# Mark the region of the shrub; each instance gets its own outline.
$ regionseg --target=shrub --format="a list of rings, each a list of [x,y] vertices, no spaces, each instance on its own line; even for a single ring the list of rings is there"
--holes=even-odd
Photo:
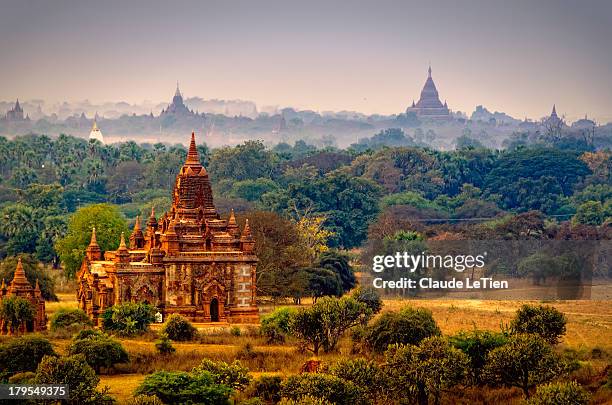
[[[531,333],[539,335],[549,343],[554,344],[558,343],[561,336],[565,335],[566,329],[566,320],[565,315],[552,306],[545,306],[541,305],[537,306],[524,304],[517,312],[514,318],[511,322],[510,326],[513,333]]]
[[[148,304],[138,303],[123,303],[107,308],[102,315],[102,325],[104,330],[111,331],[124,336],[129,336],[142,333],[148,330],[149,326],[155,319],[155,308]]]
[[[468,356],[470,363],[470,371],[472,383],[477,384],[482,383],[481,375],[486,363],[488,353],[492,350],[505,344],[508,340],[505,334],[486,331],[473,330],[469,332],[463,331],[451,337],[450,342],[454,347],[460,350]]]
[[[27,325],[31,325],[34,319],[35,309],[32,303],[28,300],[24,298],[16,296],[9,296],[11,297],[6,297],[0,300],[0,320],[3,320],[8,330],[11,334],[15,333],[16,334],[22,330],[27,330]]]
[[[379,313],[382,308],[383,304],[382,300],[379,295],[375,288],[371,287],[359,287],[353,291],[351,295],[357,301],[365,304],[372,312],[373,315]]]
[[[515,386],[521,388],[526,398],[529,398],[529,390],[538,384],[549,381],[562,372],[562,365],[559,357],[548,343],[541,336],[526,334],[512,335],[506,344],[489,352],[483,375],[487,381],[495,385]]]
[[[368,347],[378,353],[384,352],[390,344],[410,344],[417,345],[424,339],[433,336],[439,336],[441,333],[432,315],[431,311],[423,308],[418,308],[406,307],[398,312],[388,312],[384,313],[378,318],[367,328],[364,339]]]
[[[230,329],[230,334],[235,337],[241,336],[242,333],[240,327],[236,326],[232,326]]]
[[[164,404],[157,396],[153,395],[138,395],[132,399],[127,402],[127,405],[164,405]]]
[[[17,338],[11,339],[5,343],[0,345],[0,372],[5,373],[12,374],[29,371],[35,371],[38,365],[44,356],[54,356],[55,353],[50,342],[47,340],[38,336],[25,336]]]
[[[386,389],[386,384],[385,377],[376,363],[362,358],[354,359],[343,359],[328,369],[330,374],[343,379],[352,383],[362,391],[364,396],[368,398],[373,403],[379,402],[384,397]]]
[[[50,320],[50,328],[53,332],[61,329],[75,327],[73,326],[84,327],[91,327],[93,324],[85,312],[80,309],[64,308],[60,308],[55,311]]]
[[[157,352],[163,355],[168,355],[174,353],[176,350],[172,345],[171,341],[166,333],[161,333],[159,338],[155,343],[155,345]]]
[[[232,390],[230,387],[215,383],[215,378],[211,373],[207,372],[196,373],[159,371],[147,376],[141,384],[135,391],[135,395],[154,395],[160,399],[163,403],[203,403],[213,405],[226,405]]]
[[[68,357],[59,357],[45,356],[40,363],[36,371],[35,383],[40,384],[67,384],[69,387],[69,399],[66,403],[75,405],[88,404],[111,404],[114,402],[107,394],[107,388],[100,392],[96,388],[99,382],[99,378],[94,371],[87,363],[83,355],[77,355]]]
[[[290,376],[287,380],[282,383],[281,393],[282,397],[298,401],[304,397],[308,396],[327,401],[334,404],[343,405],[352,405],[356,403],[362,402],[359,389],[352,383],[332,375],[317,373],[306,373],[304,374]]]
[[[230,364],[220,361],[216,362],[209,359],[204,359],[199,366],[193,369],[192,373],[210,373],[214,378],[215,383],[227,386],[233,389],[242,390],[250,383],[251,379],[248,368],[242,365],[240,361],[236,360]]]
[[[167,334],[169,338],[175,341],[186,341],[193,340],[197,334],[197,330],[187,319],[180,315],[176,314],[171,314],[167,319],[165,323],[162,328],[162,332]]]
[[[267,344],[282,343],[286,340],[286,335],[290,333],[290,329],[289,326],[291,317],[297,312],[295,309],[287,307],[282,307],[276,309],[271,313],[261,318],[261,326],[260,330],[261,334],[267,338]]]
[[[450,345],[447,341],[440,337],[431,337],[422,341],[419,346],[411,345],[391,345],[385,353],[386,366],[385,370],[389,380],[389,384],[393,393],[400,397],[416,396],[419,404],[428,404],[429,396],[433,395],[435,404],[438,404],[443,390],[450,388],[462,382],[464,378],[468,364],[468,358],[464,353]]]
[[[317,303],[308,308],[301,308],[295,315],[290,318],[290,328],[294,336],[301,340],[307,349],[317,356],[320,348],[327,352],[334,350],[341,336],[350,328],[365,322],[371,315],[371,310],[361,303],[350,297],[346,296],[339,299],[328,297],[321,298]]]
[[[90,338],[106,336],[103,332],[98,330],[92,329],[86,329],[79,331],[73,338],[74,341],[78,340]]]
[[[265,376],[265,375],[254,381],[250,388],[251,396],[260,398],[268,402],[276,403],[280,401],[281,397],[281,388],[282,380],[280,376]]]
[[[11,384],[30,384],[34,382],[35,374],[34,372],[28,371],[27,372],[19,373],[15,374],[8,379],[8,383]]]
[[[527,403],[530,405],[584,405],[588,404],[590,397],[588,391],[575,381],[570,381],[568,382],[563,382],[549,383],[544,385],[538,386],[534,395]]]
[[[330,401],[323,399],[313,397],[308,395],[302,397],[297,400],[287,398],[283,398],[277,405],[334,405]]]
[[[129,360],[128,354],[120,343],[104,334],[92,335],[82,339],[75,339],[68,348],[68,353],[71,355],[83,354],[88,364],[99,374],[102,366],[108,370],[118,363],[127,363]]]
[[[266,403],[261,399],[257,397],[253,397],[239,402],[239,405],[266,405]]]

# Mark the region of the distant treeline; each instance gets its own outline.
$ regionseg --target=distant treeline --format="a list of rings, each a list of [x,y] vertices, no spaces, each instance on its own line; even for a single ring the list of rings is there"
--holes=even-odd
[[[612,160],[610,151],[587,151],[536,144],[500,151],[466,145],[455,151],[438,151],[419,146],[389,146],[365,143],[343,150],[331,147],[320,149],[299,140],[292,145],[282,143],[268,149],[261,141],[247,141],[237,146],[210,150],[204,143],[198,146],[202,162],[210,174],[219,211],[225,213],[232,207],[238,212],[253,210],[273,211],[283,217],[298,220],[303,216],[324,217],[323,228],[332,233],[328,240],[330,247],[352,248],[362,245],[368,234],[368,228],[386,218],[418,224],[450,227],[458,223],[479,223],[537,210],[545,221],[561,222],[569,220],[573,223],[596,227],[609,222],[612,215]],[[0,136],[0,215],[0,256],[30,251],[46,262],[58,260],[52,245],[66,233],[67,217],[79,207],[102,202],[117,204],[126,218],[133,219],[137,214],[146,215],[153,204],[159,214],[169,207],[171,190],[176,175],[186,156],[186,149],[180,145],[123,143],[108,145],[64,135],[54,139],[43,135],[28,135],[9,140]],[[380,137],[398,135],[381,133]]]

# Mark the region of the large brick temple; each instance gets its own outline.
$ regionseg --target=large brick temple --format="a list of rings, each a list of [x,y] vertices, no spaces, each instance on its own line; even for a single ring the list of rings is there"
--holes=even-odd
[[[193,133],[187,157],[176,178],[170,211],[157,218],[153,209],[143,230],[138,217],[127,246],[123,234],[117,251],[105,251],[103,259],[96,238],[95,227],[78,276],[78,304],[96,323],[105,309],[115,304],[129,302],[145,302],[156,306],[165,319],[168,314],[178,313],[195,322],[253,323],[258,321],[258,310],[256,302],[256,270],[257,258],[254,252],[254,241],[247,221],[241,231],[232,211],[227,219],[221,219],[215,208],[208,174],[200,162]]]

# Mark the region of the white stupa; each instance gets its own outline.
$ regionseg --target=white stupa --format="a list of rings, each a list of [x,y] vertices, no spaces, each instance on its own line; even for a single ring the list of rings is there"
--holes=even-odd
[[[89,139],[95,139],[99,141],[104,144],[104,139],[102,134],[100,130],[97,125],[97,122],[94,118],[92,129],[89,135]]]

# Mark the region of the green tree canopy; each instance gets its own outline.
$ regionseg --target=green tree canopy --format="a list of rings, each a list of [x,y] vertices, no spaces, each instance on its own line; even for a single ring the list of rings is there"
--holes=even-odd
[[[550,345],[540,336],[531,334],[518,334],[510,337],[508,343],[489,352],[484,372],[485,379],[493,384],[518,387],[522,389],[525,397],[529,399],[529,391],[537,385],[551,380],[562,372],[562,367],[559,356],[555,353]]]
[[[433,403],[439,405],[442,391],[460,383],[464,380],[468,364],[468,358],[464,353],[450,345],[443,337],[431,337],[422,341],[419,346],[411,345],[391,345],[385,353],[385,370],[389,378],[392,390],[399,398],[412,396],[416,397],[419,405],[428,405],[430,396],[434,399]]]
[[[321,347],[326,353],[334,350],[341,336],[352,327],[366,322],[371,315],[371,310],[365,305],[350,297],[346,296],[341,298],[324,297],[308,308],[302,308],[290,318],[290,329],[293,335],[302,341],[307,349],[317,355]]]
[[[116,206],[109,204],[95,204],[78,209],[70,218],[66,236],[58,241],[55,247],[65,267],[66,274],[70,277],[74,277],[82,262],[85,255],[85,251],[91,240],[92,228],[96,228],[97,241],[102,251],[113,250],[118,247],[121,233],[124,232],[128,237],[128,230],[126,220],[121,214]]]
[[[0,302],[0,319],[4,322],[8,332],[11,334],[19,334],[22,329],[28,329],[28,325],[31,325],[34,320],[35,313],[35,309],[32,303],[28,300],[24,298],[16,296],[10,296],[3,298]]]
[[[513,333],[529,333],[538,335],[551,344],[556,344],[565,333],[567,320],[564,314],[552,306],[542,305],[534,305],[524,304],[517,312],[515,316],[510,323],[510,327]]]
[[[372,322],[367,328],[364,338],[367,345],[376,352],[381,353],[385,351],[389,345],[396,344],[410,344],[417,345],[424,339],[442,334],[433,317],[430,310],[423,308],[418,308],[406,307],[396,312],[386,312]]]

